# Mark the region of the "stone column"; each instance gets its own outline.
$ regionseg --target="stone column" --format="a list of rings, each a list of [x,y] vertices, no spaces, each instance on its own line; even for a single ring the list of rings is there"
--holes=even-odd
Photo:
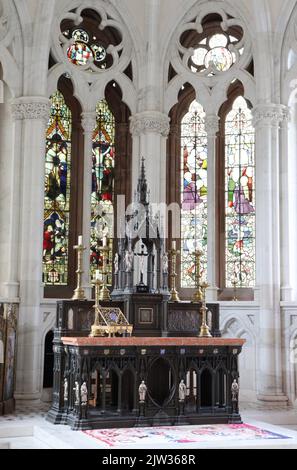
[[[158,111],[144,111],[135,115],[130,118],[130,131],[133,137],[133,166],[132,177],[133,177],[132,186],[133,194],[136,189],[140,166],[140,158],[145,157],[146,176],[150,193],[151,202],[159,204],[166,202],[166,141],[170,130],[169,123],[169,116]],[[134,153],[136,149],[140,154]]]
[[[15,398],[20,399],[40,399],[42,384],[41,372],[43,367],[41,346],[40,329],[42,318],[40,314],[40,303],[42,295],[41,285],[42,281],[43,214],[44,210],[45,136],[49,117],[50,103],[49,99],[39,96],[17,98],[12,105],[12,112],[15,120],[23,122],[17,128],[23,127],[20,139],[22,151],[21,178],[21,201],[20,205],[21,225],[19,237],[19,270],[20,292],[20,308],[18,334],[18,349]]]
[[[86,248],[83,254],[83,267],[84,273],[82,277],[82,283],[87,299],[91,299],[92,295],[92,288],[90,280],[90,244],[91,222],[91,203],[92,181],[91,174],[92,176],[92,148],[93,144],[92,140],[93,132],[96,126],[96,112],[86,112],[82,114],[82,126],[84,130],[84,167],[83,190],[83,228],[82,233],[83,239],[83,243]]]
[[[291,186],[291,179],[293,174],[294,181],[296,178],[296,173],[292,172],[290,167],[291,159],[289,153],[288,126],[290,118],[290,113],[288,107],[283,106],[282,111],[282,119],[280,125],[280,244],[281,254],[280,258],[281,290],[281,301],[292,301],[292,282],[290,269],[290,258],[292,255],[290,248],[290,239],[292,235],[290,218],[292,216],[290,200],[292,195],[291,191],[295,190]],[[294,204],[293,214],[295,211],[296,206]],[[296,149],[296,145],[295,143],[294,153]],[[295,153],[293,158],[295,161]]]
[[[217,136],[219,119],[217,115],[207,115],[205,122],[205,126],[207,134],[207,222],[208,226],[207,233],[207,279],[209,286],[206,292],[206,301],[213,301],[217,300],[218,289],[217,284],[217,278],[218,260],[216,242],[217,232],[218,226],[217,222],[218,218],[216,196],[217,189],[216,184],[216,138]]]
[[[9,242],[7,245],[8,254],[7,255],[8,265],[7,263],[6,280],[4,283],[4,297],[11,300],[19,297],[19,274],[18,270],[19,266],[18,256],[19,238],[20,211],[21,191],[21,170],[22,148],[22,121],[19,115],[19,109],[16,102],[11,103],[11,109],[13,124],[11,160],[10,185],[11,190],[10,205],[7,211],[7,225],[6,229],[8,233],[8,238]]]
[[[283,393],[281,359],[281,329],[280,306],[280,249],[279,230],[280,224],[279,213],[279,124],[284,116],[282,106],[271,104],[262,104],[255,107],[253,113],[254,117],[253,124],[255,128],[256,154],[256,283],[258,290],[260,309],[258,323],[259,327],[258,331],[257,358],[257,392],[259,400],[271,402],[280,402],[288,400]]]

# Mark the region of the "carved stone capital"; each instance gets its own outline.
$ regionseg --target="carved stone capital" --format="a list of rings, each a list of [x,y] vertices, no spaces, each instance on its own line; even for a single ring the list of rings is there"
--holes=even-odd
[[[42,97],[29,97],[22,97],[15,100],[11,103],[11,109],[13,120],[23,120],[27,119],[34,120],[43,120],[46,124],[49,120],[50,108],[50,100],[46,98]]]
[[[285,105],[267,104],[261,104],[256,106],[253,110],[253,126],[255,127],[259,126],[270,127],[280,126],[278,125],[283,121],[289,119],[290,114],[288,109]]]
[[[205,119],[205,127],[208,137],[215,137],[219,129],[219,118],[217,115],[213,114],[214,115],[207,115]]]
[[[83,112],[81,116],[81,121],[84,132],[85,133],[92,133],[94,130],[96,126],[96,113],[94,112]]]
[[[16,304],[10,303],[6,303],[8,304],[4,304],[4,319],[7,321],[9,326],[15,330],[16,330],[17,326],[18,314],[18,305]]]
[[[169,124],[170,120],[167,115],[157,111],[147,111],[136,114],[130,118],[130,132],[134,135],[139,135],[145,133],[156,133],[166,137],[168,136],[170,130],[170,126]]]

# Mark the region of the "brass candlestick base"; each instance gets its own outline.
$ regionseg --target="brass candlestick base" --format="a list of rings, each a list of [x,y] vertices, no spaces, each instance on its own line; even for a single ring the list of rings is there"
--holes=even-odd
[[[208,286],[209,285],[205,282],[201,284],[201,286],[203,299],[202,300],[202,305],[200,309],[200,313],[202,314],[202,321],[199,334],[198,336],[201,337],[212,337],[209,328],[207,324],[206,317],[206,312],[207,312],[205,300],[205,291]]]
[[[87,248],[82,245],[77,245],[73,247],[77,252],[78,267],[76,271],[77,277],[77,286],[75,290],[74,289],[74,294],[72,298],[74,300],[86,300],[86,298],[83,287],[82,288],[81,283],[82,275],[84,272],[82,268],[83,260],[83,251]]]
[[[103,284],[101,288],[100,293],[99,299],[102,301],[110,301],[111,299],[109,290],[106,285],[107,284]]]
[[[212,336],[210,332],[209,328],[206,322],[206,308],[205,310],[202,306],[200,310],[200,311],[202,314],[202,323],[200,328],[199,337],[212,337]]]
[[[169,301],[176,302],[180,302],[180,300],[178,292],[175,288],[170,290],[170,296]]]
[[[202,292],[200,287],[199,287],[194,294],[192,298],[192,302],[194,303],[198,303],[202,301],[203,299],[203,297]]]
[[[173,249],[168,252],[171,256],[171,272],[170,276],[171,280],[171,285],[170,296],[169,301],[176,302],[180,302],[179,294],[176,288],[176,276],[177,278],[176,269],[176,260],[177,254],[181,253],[180,252],[174,249]]]

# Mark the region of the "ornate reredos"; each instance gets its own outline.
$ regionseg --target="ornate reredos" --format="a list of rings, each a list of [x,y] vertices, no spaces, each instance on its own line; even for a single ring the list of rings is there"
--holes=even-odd
[[[247,31],[247,27],[242,19],[234,16],[234,11],[229,11],[229,6],[221,4],[223,2],[210,2],[197,5],[196,10],[196,15],[192,12],[188,13],[177,29],[170,47],[169,55],[171,64],[177,74],[182,76],[191,83],[197,80],[201,82],[211,90],[219,83],[224,75],[224,81],[228,79],[231,82],[238,74],[238,70],[245,71],[252,59],[251,42],[250,37]],[[232,64],[225,71],[221,71],[214,67],[211,59],[206,66],[194,70],[195,66],[191,58],[198,47],[204,48],[210,50],[208,42],[200,46],[200,42],[215,34],[229,35],[233,36],[236,41],[226,41],[226,52],[232,59]],[[185,46],[183,39],[187,33],[193,33],[197,44],[193,44],[189,47]],[[211,33],[207,19],[213,16],[216,18],[216,26]]]
[[[64,73],[66,73],[71,77],[79,75],[79,79],[85,81],[90,85],[101,79],[104,74],[109,76],[109,80],[116,77],[117,74],[123,72],[128,66],[131,61],[132,53],[132,42],[129,34],[123,22],[116,11],[110,3],[102,0],[91,0],[83,2],[80,0],[75,0],[63,5],[57,15],[53,24],[51,53],[56,63],[64,65]],[[96,27],[99,36],[105,31],[114,31],[119,39],[113,44],[106,44],[106,53],[109,58],[106,68],[99,68],[91,56],[85,65],[77,65],[70,62],[67,53],[71,47],[75,42],[74,38],[64,36],[63,31],[66,24],[73,24],[79,30],[90,10],[94,12],[94,17],[98,19]],[[107,33],[106,38],[111,37]]]

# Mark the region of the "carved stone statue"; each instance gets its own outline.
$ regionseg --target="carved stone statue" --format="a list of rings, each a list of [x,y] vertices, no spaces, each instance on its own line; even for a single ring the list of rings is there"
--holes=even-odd
[[[126,251],[125,254],[125,266],[126,272],[131,272],[133,264],[133,256],[134,256],[132,251]]]
[[[79,385],[79,384],[76,380],[75,382],[75,387],[73,389],[75,392],[75,405],[77,405],[77,407],[80,403]]]
[[[66,377],[64,379],[64,401],[68,401],[68,381]]]
[[[81,403],[84,407],[87,403],[88,399],[88,392],[86,383],[85,380],[81,386],[80,392],[81,394]]]
[[[183,379],[182,379],[179,385],[179,401],[182,402],[185,400],[186,396],[187,389],[186,384],[185,384]]]
[[[231,384],[232,401],[237,402],[238,400],[239,390],[239,386],[236,380],[237,379],[234,379],[232,385]]]
[[[168,254],[165,252],[164,251],[162,258],[162,265],[163,273],[167,274],[168,272]]]
[[[147,390],[147,386],[146,386],[144,381],[142,381],[139,387],[139,401],[142,403],[146,402],[145,401]]]
[[[116,253],[114,259],[114,273],[117,274],[118,274],[119,268],[119,257],[118,253]]]

